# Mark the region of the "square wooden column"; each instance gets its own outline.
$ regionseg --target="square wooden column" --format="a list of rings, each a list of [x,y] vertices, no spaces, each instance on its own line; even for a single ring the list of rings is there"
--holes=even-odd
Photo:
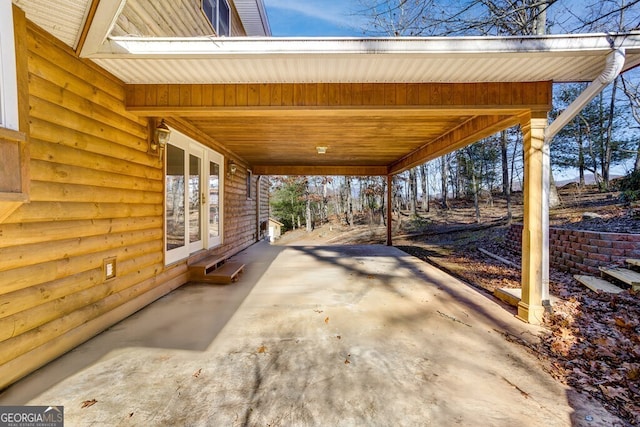
[[[548,279],[544,279],[549,267],[544,267],[548,260],[548,229],[548,216],[549,172],[549,150],[544,138],[544,131],[548,123],[546,112],[524,116],[521,124],[523,135],[524,163],[524,214],[522,242],[522,297],[518,307],[518,318],[532,324],[540,324],[544,313],[543,300],[545,281],[548,287]]]

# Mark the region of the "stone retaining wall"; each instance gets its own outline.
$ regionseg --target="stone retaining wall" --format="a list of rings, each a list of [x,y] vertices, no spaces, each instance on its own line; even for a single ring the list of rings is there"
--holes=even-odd
[[[599,274],[599,267],[614,264],[622,264],[626,258],[640,258],[640,234],[613,233],[577,230],[550,227],[549,233],[550,257],[550,265],[558,270],[575,274]],[[522,224],[512,224],[507,234],[506,245],[509,249],[517,253],[521,253],[522,229]]]

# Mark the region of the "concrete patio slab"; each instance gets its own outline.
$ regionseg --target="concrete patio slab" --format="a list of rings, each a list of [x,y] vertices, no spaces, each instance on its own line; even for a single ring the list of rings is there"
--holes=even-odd
[[[239,281],[230,285],[187,284],[7,389],[0,397],[0,404],[64,405],[66,425],[71,426],[293,426],[357,426],[424,425],[525,426],[616,425],[617,421],[599,406],[548,376],[533,352],[504,338],[506,334],[535,341],[540,329],[521,322],[490,297],[395,248],[382,246],[277,247],[261,242],[235,257],[247,265]]]

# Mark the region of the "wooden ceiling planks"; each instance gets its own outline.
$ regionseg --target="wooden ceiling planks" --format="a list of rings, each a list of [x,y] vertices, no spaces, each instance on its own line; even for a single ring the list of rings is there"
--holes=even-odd
[[[177,120],[208,136],[262,174],[297,174],[304,170],[328,174],[349,175],[397,173],[519,123],[518,116],[533,111],[546,113],[551,107],[551,82],[529,83],[401,84],[380,84],[358,83],[336,84],[322,83],[314,84],[128,85],[127,90],[127,109],[138,114]],[[328,147],[326,154],[317,154],[318,146]]]

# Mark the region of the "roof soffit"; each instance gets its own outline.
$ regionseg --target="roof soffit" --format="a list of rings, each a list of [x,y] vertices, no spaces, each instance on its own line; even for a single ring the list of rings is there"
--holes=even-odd
[[[328,39],[270,38],[185,38],[160,39],[122,37],[111,38],[89,57],[128,83],[252,83],[373,82],[377,83],[410,82],[452,82],[549,81],[560,82],[591,81],[601,73],[607,55],[613,46],[625,48],[627,57],[625,71],[640,64],[640,32],[614,36],[601,34],[573,36],[420,38],[332,38]]]

